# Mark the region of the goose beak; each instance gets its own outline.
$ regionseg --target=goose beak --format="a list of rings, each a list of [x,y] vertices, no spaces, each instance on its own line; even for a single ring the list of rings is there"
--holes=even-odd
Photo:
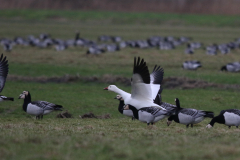
[[[108,90],[108,87],[107,87],[105,88],[104,89],[104,90]]]
[[[172,121],[167,121],[167,125],[169,126],[170,125]]]
[[[116,97],[113,99],[118,99]]]

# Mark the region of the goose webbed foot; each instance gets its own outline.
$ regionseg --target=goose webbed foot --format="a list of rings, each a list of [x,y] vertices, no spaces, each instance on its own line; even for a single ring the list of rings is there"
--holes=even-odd
[[[189,126],[189,125],[190,124],[186,125],[186,128],[190,127]]]
[[[147,126],[149,126],[149,123],[147,123]]]
[[[232,126],[228,126],[229,130],[231,127]]]
[[[152,122],[151,125],[154,125],[156,123]]]
[[[235,127],[238,128],[238,126]]]
[[[132,116],[132,120],[135,120],[134,116],[133,118]]]

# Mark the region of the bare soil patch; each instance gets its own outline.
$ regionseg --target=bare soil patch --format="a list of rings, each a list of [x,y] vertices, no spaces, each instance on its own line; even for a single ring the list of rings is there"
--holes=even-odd
[[[109,75],[107,74],[100,77],[94,76],[90,76],[86,77],[82,76],[66,75],[59,77],[44,77],[46,76],[36,77],[21,76],[15,75],[8,75],[7,80],[10,81],[20,81],[28,82],[49,83],[68,83],[81,81],[84,82],[94,82],[103,83],[114,84],[119,83],[124,85],[129,86],[131,85],[130,78],[128,78],[121,76]],[[176,89],[174,88],[182,89],[204,88],[209,88],[209,87],[213,88],[228,89],[233,89],[238,90],[240,89],[240,85],[220,84],[211,83],[206,81],[200,80],[196,80],[184,77],[166,77],[168,78],[164,78],[162,83],[165,89]]]

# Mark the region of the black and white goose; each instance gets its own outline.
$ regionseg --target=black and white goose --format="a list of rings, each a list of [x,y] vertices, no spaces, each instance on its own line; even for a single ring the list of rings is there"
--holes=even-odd
[[[6,56],[4,57],[3,58],[3,53],[0,58],[0,91],[1,93],[3,89],[5,84],[8,73],[9,68],[8,65],[8,60],[6,60]],[[7,96],[0,95],[0,102],[5,101],[14,101],[14,98],[10,97],[5,97]]]
[[[150,123],[153,124],[158,121],[165,118],[167,115],[168,117],[168,112],[165,110],[163,110],[157,107],[145,107],[138,109],[135,107],[131,105],[124,105],[124,110],[131,110],[133,113],[134,118],[138,119],[139,121],[147,123],[148,126]]]
[[[221,67],[221,71],[235,72],[239,72],[240,70],[240,63],[238,62],[232,62],[234,63],[229,63],[226,65]]]
[[[199,123],[204,120],[205,117],[213,118],[214,117],[214,113],[210,111],[206,111],[193,109],[187,108],[181,108],[180,106],[180,102],[178,98],[175,99],[175,100],[177,108],[175,115],[173,115],[168,118],[167,125],[169,126],[173,120],[178,123],[185,124],[187,128],[188,128],[190,124],[192,128],[193,126],[193,124],[195,124]]]
[[[153,71],[150,76],[148,68],[144,59],[141,60],[139,56],[137,61],[135,56],[134,60],[133,75],[132,74],[131,85],[132,89],[131,94],[128,93],[120,89],[116,86],[115,85],[111,85],[103,89],[106,90],[112,91],[114,92],[121,95],[124,100],[124,103],[135,107],[138,109],[145,107],[154,107],[152,106],[158,107],[164,110],[161,106],[153,102],[160,88],[161,80],[162,82],[164,72],[162,68],[155,66]]]
[[[164,87],[161,87],[155,99],[154,98],[154,103],[155,103],[159,105],[165,109],[166,109],[167,113],[168,112],[167,116],[169,116],[175,114],[177,108],[176,105],[170,104],[171,103],[162,102],[162,98],[161,96],[163,88]]]
[[[43,115],[47,114],[53,111],[62,111],[63,106],[55,104],[47,102],[48,101],[31,101],[31,96],[29,91],[23,91],[22,94],[19,95],[19,99],[24,99],[23,108],[24,111],[29,114],[32,115],[36,116],[36,119],[42,119],[43,117]]]
[[[132,121],[134,119],[133,112],[130,110],[124,110],[124,104],[125,106],[124,101],[121,95],[117,95],[115,98],[116,99],[120,100],[119,101],[118,111],[122,114],[129,117],[132,117]]]
[[[240,110],[236,109],[229,109],[227,110],[222,110],[218,116],[214,117],[206,127],[207,128],[212,128],[216,122],[218,123],[227,125],[230,129],[231,127],[232,126],[236,126],[238,129],[238,127],[240,124]]]
[[[184,69],[191,70],[195,70],[203,66],[201,65],[200,61],[194,61],[196,60],[193,61],[186,61],[182,64],[182,68]]]

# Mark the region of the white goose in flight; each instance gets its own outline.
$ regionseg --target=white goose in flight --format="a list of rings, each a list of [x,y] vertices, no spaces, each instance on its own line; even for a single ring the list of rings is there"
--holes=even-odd
[[[136,57],[135,56],[134,61],[133,74],[131,80],[131,85],[132,89],[131,90],[131,94],[128,93],[118,88],[118,87],[114,85],[110,85],[103,90],[107,90],[112,91],[120,95],[121,95],[124,100],[124,103],[127,104],[134,106],[136,109],[140,109],[144,107],[158,107],[164,110],[166,110],[164,108],[159,105],[154,103],[153,101],[158,93],[159,89],[160,89],[160,85],[162,81],[164,72],[162,68],[155,66],[152,73],[150,75],[148,68],[144,59],[140,59],[140,56],[136,61]]]

